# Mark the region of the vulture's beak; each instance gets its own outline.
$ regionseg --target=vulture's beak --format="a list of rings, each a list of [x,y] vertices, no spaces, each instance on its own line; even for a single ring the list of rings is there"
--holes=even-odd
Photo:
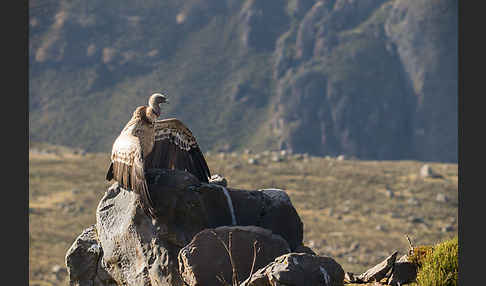
[[[166,95],[162,95],[163,99],[163,101],[161,103],[169,104],[169,101]]]

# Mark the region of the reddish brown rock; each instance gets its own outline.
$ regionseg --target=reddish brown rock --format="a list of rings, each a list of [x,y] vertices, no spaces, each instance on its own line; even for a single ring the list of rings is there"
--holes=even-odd
[[[282,254],[290,252],[288,244],[283,238],[266,229],[254,226],[236,226],[232,227],[222,227],[202,231],[195,236],[192,241],[179,252],[179,269],[184,281],[190,286],[203,285],[222,285],[217,277],[218,275],[231,284],[233,271],[230,258],[224,246],[218,237],[229,247],[229,232],[232,237],[231,244],[231,252],[239,283],[248,278],[252,267],[254,250],[253,247],[254,242],[257,241],[257,246],[260,250],[257,254],[254,268],[255,270],[266,265]]]

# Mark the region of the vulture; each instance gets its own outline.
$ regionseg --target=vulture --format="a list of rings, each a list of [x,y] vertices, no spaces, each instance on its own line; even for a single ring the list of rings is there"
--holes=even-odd
[[[153,93],[148,102],[149,106],[140,106],[135,109],[131,118],[112,145],[111,160],[106,176],[107,181],[116,180],[124,189],[130,189],[140,195],[143,210],[150,216],[156,219],[156,213],[148,188],[145,172],[151,168],[176,169],[187,171],[197,177],[200,181],[208,183],[211,176],[208,166],[193,134],[182,122],[175,118],[156,120],[160,115],[160,104],[168,103],[167,97],[160,93]]]

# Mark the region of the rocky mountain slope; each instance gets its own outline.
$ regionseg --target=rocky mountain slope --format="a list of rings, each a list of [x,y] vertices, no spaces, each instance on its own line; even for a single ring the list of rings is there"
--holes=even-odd
[[[135,106],[145,104],[151,92],[160,91],[170,96],[171,103],[164,116],[180,118],[192,129],[204,150],[289,149],[297,153],[334,156],[340,154],[375,160],[414,159],[428,161],[457,162],[457,0],[339,0],[217,1],[213,0],[159,1],[68,1],[30,0],[29,5],[29,109],[30,139],[84,148],[89,151],[108,151],[115,137],[129,118]]]

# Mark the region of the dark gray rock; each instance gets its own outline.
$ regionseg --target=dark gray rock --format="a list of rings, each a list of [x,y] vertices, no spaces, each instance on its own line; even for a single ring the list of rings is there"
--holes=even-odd
[[[348,275],[351,279],[351,277],[357,280],[352,282],[358,283],[369,283],[375,281],[380,281],[384,278],[389,276],[393,270],[393,267],[396,261],[396,257],[398,253],[396,250],[395,252],[376,265],[359,275],[357,276],[352,275]]]
[[[281,236],[274,234],[269,230],[254,226],[238,226],[228,227],[225,226],[214,229],[207,229],[197,234],[190,243],[180,250],[178,258],[180,272],[185,282],[190,286],[203,285],[220,285],[218,275],[226,281],[231,283],[233,271],[229,255],[222,242],[229,248],[229,235],[231,232],[231,253],[239,282],[241,282],[249,276],[253,262],[254,242],[258,242],[256,248],[261,250],[256,255],[254,270],[258,269],[266,265],[282,254],[290,252],[289,245]]]
[[[388,282],[388,285],[392,285],[397,286],[406,284],[415,281],[417,273],[417,267],[415,264],[408,261],[408,256],[404,254],[401,258],[396,261],[393,267],[393,271]]]
[[[242,226],[251,225],[259,226],[270,230],[274,233],[283,237],[289,244],[292,251],[302,244],[303,238],[303,224],[300,218],[292,204],[289,197],[283,190],[277,189],[264,189],[256,191],[252,191],[229,189],[230,195],[232,199],[237,220],[237,224]]]
[[[93,225],[86,229],[79,235],[66,253],[65,260],[69,277],[69,282],[71,286],[83,286],[106,285],[116,285],[114,280],[110,276],[103,272],[98,270],[100,261],[102,254],[102,250],[97,238],[96,227]]]
[[[340,264],[336,262],[333,258],[313,255],[305,253],[288,253],[277,258],[272,262],[266,266],[260,269],[252,275],[251,279],[249,278],[240,285],[245,286],[260,286],[283,285],[306,286],[336,286],[340,286],[344,284],[344,271]]]
[[[97,224],[98,238],[103,250],[103,267],[111,275],[118,285],[183,285],[177,270],[179,266],[174,262],[180,248],[179,244],[185,237],[180,235],[181,233],[167,225],[153,224],[151,219],[146,215],[139,204],[138,197],[135,193],[124,189],[115,184],[107,192],[98,205],[97,214]]]
[[[431,165],[426,164],[422,166],[420,170],[420,177],[425,178],[441,178],[442,176],[435,171],[429,166]]]

